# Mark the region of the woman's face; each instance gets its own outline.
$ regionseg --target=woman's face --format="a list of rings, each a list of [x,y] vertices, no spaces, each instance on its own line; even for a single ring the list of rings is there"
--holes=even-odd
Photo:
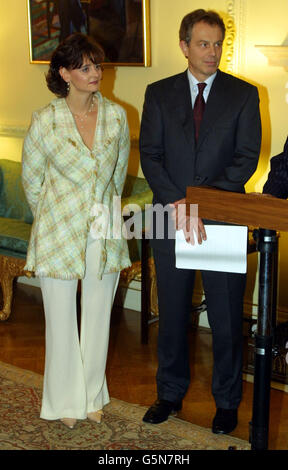
[[[102,77],[102,64],[94,64],[89,58],[84,58],[83,63],[81,67],[77,69],[72,69],[60,68],[59,72],[62,77],[65,81],[70,83],[70,93],[79,92],[87,92],[89,93],[98,91],[99,89]]]

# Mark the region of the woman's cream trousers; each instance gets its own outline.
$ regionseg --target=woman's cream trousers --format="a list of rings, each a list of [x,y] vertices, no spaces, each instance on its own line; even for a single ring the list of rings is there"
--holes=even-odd
[[[81,331],[79,340],[76,308],[77,280],[66,280],[47,278],[40,278],[45,313],[46,327],[46,349],[44,383],[41,413],[40,417],[49,420],[68,418],[85,419],[89,413],[100,409],[109,402],[109,396],[106,381],[105,371],[109,337],[110,315],[119,279],[119,273],[104,274],[101,281],[96,277],[100,258],[99,241],[92,239],[89,234],[87,245],[86,256],[86,271],[81,288]]]

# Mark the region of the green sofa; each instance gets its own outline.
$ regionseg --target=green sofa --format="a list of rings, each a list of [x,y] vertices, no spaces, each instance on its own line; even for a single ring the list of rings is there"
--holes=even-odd
[[[1,158],[0,163],[0,283],[3,295],[3,305],[0,311],[0,320],[5,320],[10,316],[13,292],[13,281],[15,277],[22,276],[26,274],[31,277],[31,273],[25,273],[24,269],[25,261],[33,217],[25,197],[24,191],[21,182],[21,163]]]
[[[33,218],[32,214],[27,202],[21,182],[21,163],[2,159],[0,162],[0,254],[10,256],[14,256],[25,259]]]
[[[33,217],[25,196],[21,181],[21,163],[5,159],[0,159],[0,283],[3,295],[3,305],[0,311],[0,320],[5,320],[10,316],[13,293],[13,281],[16,277],[25,275],[32,276],[32,273],[24,272],[25,261],[31,229]],[[122,198],[122,207],[129,207],[129,204],[138,204],[143,211],[145,204],[152,203],[152,193],[145,179],[130,175],[127,175]],[[122,284],[129,284],[132,279],[137,278],[141,278],[141,245],[140,240],[129,240],[129,250],[132,263],[132,267],[125,270],[121,273],[121,280]]]

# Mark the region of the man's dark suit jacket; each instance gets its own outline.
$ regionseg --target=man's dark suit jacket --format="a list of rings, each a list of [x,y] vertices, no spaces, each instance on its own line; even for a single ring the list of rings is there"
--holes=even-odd
[[[273,157],[270,162],[271,168],[268,177],[267,181],[263,188],[263,193],[270,194],[279,198],[288,199],[288,137],[287,139],[282,153]]]
[[[187,71],[151,84],[147,87],[140,131],[140,153],[143,172],[154,194],[153,203],[168,204],[186,197],[186,187],[203,185],[234,192],[245,192],[244,186],[256,169],[259,156],[261,140],[261,128],[258,91],[255,86],[218,70],[210,91],[202,121],[197,145],[195,144],[193,114],[190,89]],[[170,242],[160,240],[161,244],[153,242],[154,248],[172,247]]]

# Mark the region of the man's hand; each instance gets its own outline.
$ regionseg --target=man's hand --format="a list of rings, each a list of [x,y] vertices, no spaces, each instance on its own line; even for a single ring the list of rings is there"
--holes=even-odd
[[[202,240],[206,241],[207,237],[204,225],[202,219],[192,213],[189,217],[186,214],[186,198],[184,198],[169,205],[172,209],[172,216],[175,222],[176,230],[183,230],[185,238],[188,243],[195,244],[195,234],[199,244],[202,244]]]

